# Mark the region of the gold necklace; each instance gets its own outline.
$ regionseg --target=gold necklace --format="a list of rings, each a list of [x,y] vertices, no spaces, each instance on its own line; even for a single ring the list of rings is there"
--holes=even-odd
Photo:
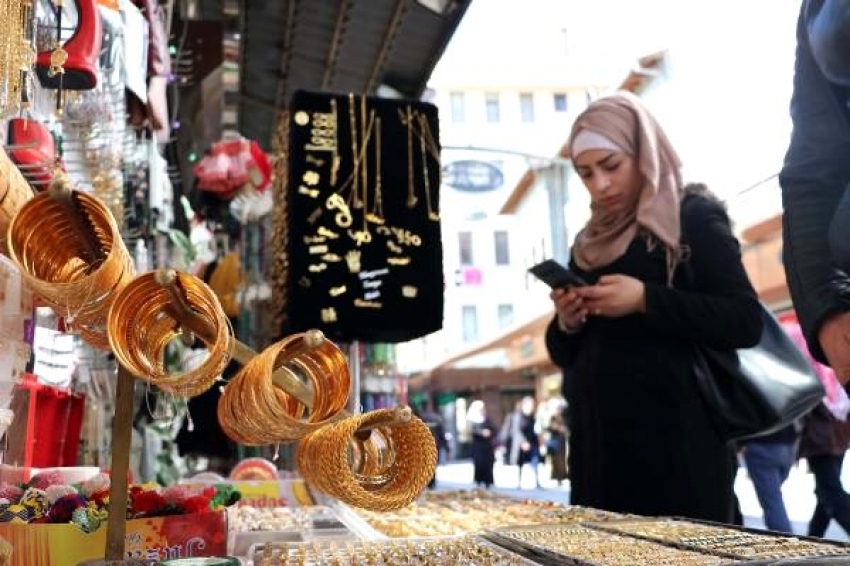
[[[363,203],[359,194],[360,186],[360,163],[358,147],[358,140],[357,117],[355,107],[355,98],[353,93],[349,93],[349,109],[350,132],[352,152],[352,167],[353,173],[352,190],[349,196],[348,203],[353,199],[353,208],[363,208]]]
[[[423,175],[425,187],[426,206],[428,211],[428,219],[434,221],[439,221],[440,217],[438,213],[434,211],[432,204],[431,194],[430,173],[428,163],[428,156],[426,152],[426,142],[434,143],[427,117],[423,114],[419,112],[418,116],[422,133],[420,136],[420,150],[423,167]],[[439,167],[439,158],[437,158],[437,163]]]
[[[399,109],[399,114],[402,124],[407,127],[407,142],[408,186],[408,195],[406,204],[408,208],[413,209],[416,205],[418,200],[415,194],[413,174],[414,163],[413,162],[413,137],[412,124],[413,126],[412,110],[410,106],[407,106],[403,115]]]
[[[367,216],[367,220],[379,225],[383,225],[385,221],[383,214],[382,201],[382,170],[381,158],[382,154],[381,119],[379,116],[375,118],[376,122],[375,139],[376,148],[375,157],[376,162],[375,185],[375,192],[372,211]]]

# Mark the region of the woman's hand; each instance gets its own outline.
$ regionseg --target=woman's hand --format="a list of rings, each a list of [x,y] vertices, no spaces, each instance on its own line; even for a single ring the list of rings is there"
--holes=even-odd
[[[575,293],[582,299],[584,307],[588,313],[595,316],[620,317],[636,313],[644,313],[646,308],[645,299],[645,287],[643,282],[633,277],[622,275],[607,275],[601,277],[595,285],[575,289]]]
[[[563,332],[573,333],[580,330],[585,321],[588,312],[581,297],[576,292],[574,288],[561,288],[553,290],[549,295],[554,304],[557,314],[559,327]]]

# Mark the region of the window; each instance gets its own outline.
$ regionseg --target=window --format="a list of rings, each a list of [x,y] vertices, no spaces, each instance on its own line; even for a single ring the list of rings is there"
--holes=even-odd
[[[556,112],[567,112],[567,95],[564,93],[554,93],[554,108]]]
[[[521,121],[524,123],[534,123],[534,98],[532,93],[520,93],[520,103]]]
[[[497,265],[509,265],[509,241],[508,232],[503,230],[498,230],[494,232],[495,256],[495,261]]]
[[[499,304],[498,307],[498,321],[499,329],[503,329],[513,325],[514,321],[514,308],[512,304]]]
[[[455,123],[463,123],[465,120],[465,104],[464,93],[460,92],[450,92],[450,98],[452,121]]]
[[[467,231],[458,233],[459,241],[459,246],[460,254],[459,258],[461,266],[473,266],[472,239],[472,233]]]
[[[499,93],[485,93],[485,103],[486,107],[487,121],[491,123],[496,123],[500,122],[500,108]]]
[[[463,340],[466,342],[474,341],[478,339],[478,329],[477,308],[473,305],[467,305],[462,307]]]

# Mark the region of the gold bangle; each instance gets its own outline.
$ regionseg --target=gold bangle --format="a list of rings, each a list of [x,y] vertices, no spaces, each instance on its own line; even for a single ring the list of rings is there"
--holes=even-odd
[[[24,204],[12,220],[8,232],[9,256],[19,267],[26,284],[61,316],[65,316],[71,328],[80,327],[85,329],[84,337],[96,347],[106,348],[105,323],[110,305],[115,293],[132,280],[134,273],[132,261],[121,238],[117,224],[109,211],[99,199],[80,191],[71,191],[67,198],[73,208],[47,192],[39,194]],[[79,218],[74,216],[74,208],[79,212]],[[80,230],[91,230],[86,235]]]
[[[182,334],[180,321],[174,310],[171,294],[156,280],[157,272],[149,272],[138,277],[117,294],[110,309],[107,323],[109,343],[116,357],[125,368],[139,378],[148,381],[164,390],[180,396],[189,397],[198,395],[209,389],[219,377],[231,359],[230,350],[232,331],[229,322],[213,291],[199,279],[187,273],[177,272],[177,285],[185,294],[186,303],[212,331],[213,342],[205,344],[209,353],[206,359],[196,367],[184,373],[169,374],[164,367],[164,353],[169,342]]]
[[[298,469],[307,482],[317,489],[354,506],[368,509],[385,511],[399,509],[412,503],[426,486],[432,477],[437,465],[437,451],[433,436],[426,425],[419,418],[411,416],[406,420],[400,420],[400,411],[396,409],[384,409],[349,417],[327,425],[308,435],[299,443],[297,454]],[[358,479],[351,469],[351,444],[357,436],[376,426],[391,440],[394,454],[393,460],[387,459],[390,467],[382,466],[387,472],[384,477],[376,476]]]

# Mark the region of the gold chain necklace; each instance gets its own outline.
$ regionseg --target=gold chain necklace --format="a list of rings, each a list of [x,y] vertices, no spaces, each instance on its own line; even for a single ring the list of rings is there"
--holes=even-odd
[[[375,185],[373,207],[371,213],[367,214],[367,220],[377,224],[383,225],[385,222],[383,214],[382,199],[382,156],[381,119],[379,116],[375,118],[376,122],[375,136],[376,152],[375,158],[376,162]]]

